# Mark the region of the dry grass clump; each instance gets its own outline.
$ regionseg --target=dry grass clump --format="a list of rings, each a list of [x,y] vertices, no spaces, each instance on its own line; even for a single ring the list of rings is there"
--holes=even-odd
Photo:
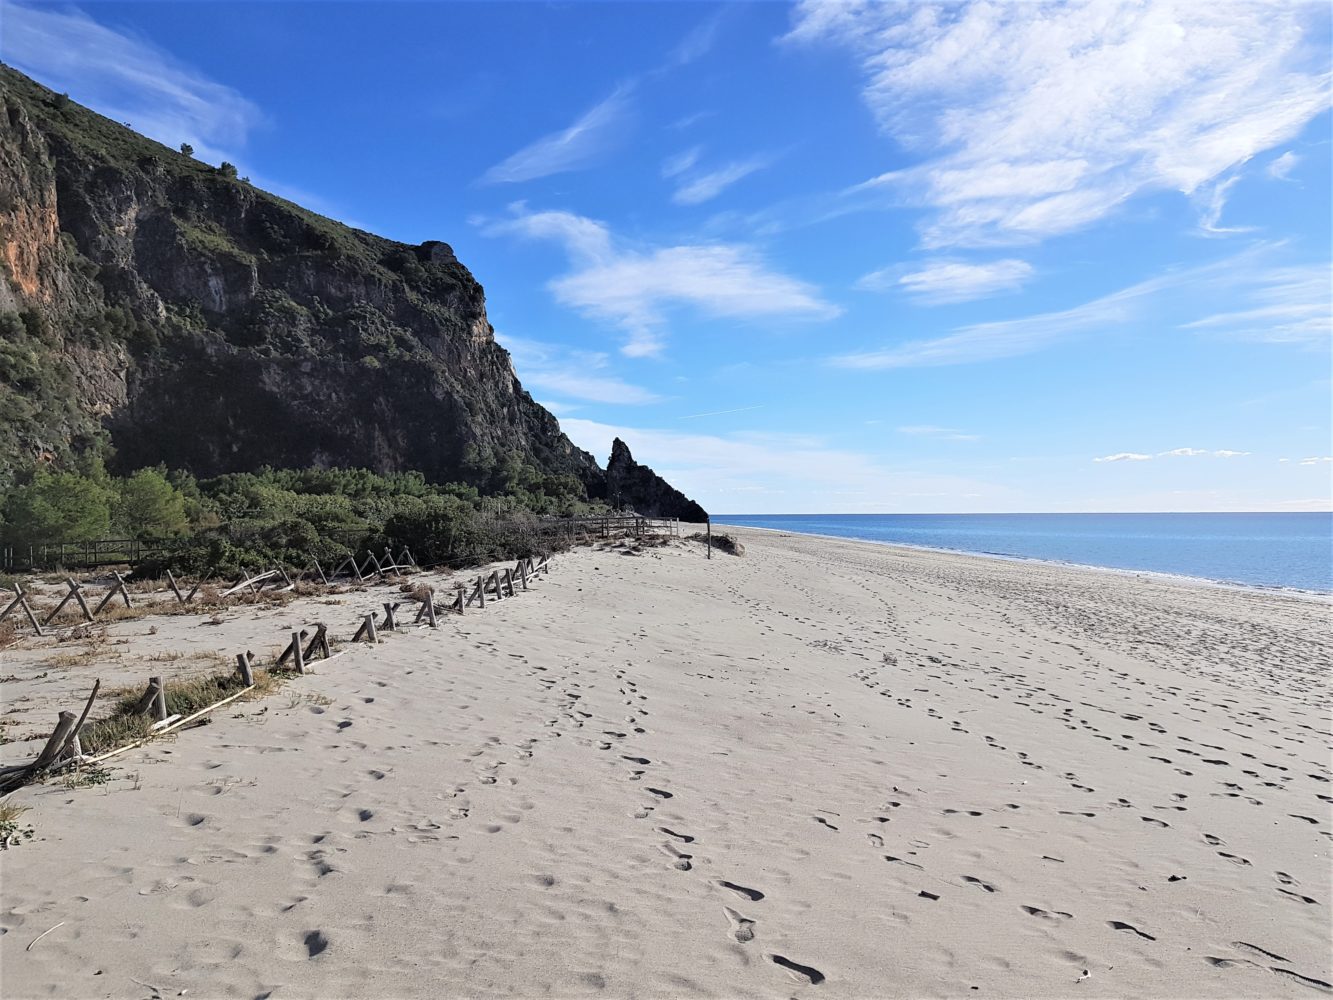
[[[109,716],[89,722],[79,734],[82,750],[87,755],[96,756],[149,737],[155,720],[148,715],[133,712],[144,691],[133,689],[121,689],[113,693],[117,700],[114,710]],[[230,672],[166,682],[165,696],[168,715],[189,716],[243,690],[244,685],[238,673]],[[254,671],[255,685],[248,697],[257,698],[270,694],[280,686],[281,678],[270,671],[261,668]]]

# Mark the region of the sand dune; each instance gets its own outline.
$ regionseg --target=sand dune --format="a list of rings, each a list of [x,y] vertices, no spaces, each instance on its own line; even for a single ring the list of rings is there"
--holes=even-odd
[[[121,757],[107,785],[71,790],[56,782],[18,792],[38,839],[1,854],[0,983],[4,996],[274,996],[936,997],[1305,996],[1332,991],[1328,678],[1333,640],[1328,604],[1295,597],[761,532],[741,532],[748,554],[705,561],[699,547],[570,553],[530,594],[351,652],[271,698],[225,710],[213,724]],[[273,645],[310,609],[296,606],[235,629],[271,629]]]

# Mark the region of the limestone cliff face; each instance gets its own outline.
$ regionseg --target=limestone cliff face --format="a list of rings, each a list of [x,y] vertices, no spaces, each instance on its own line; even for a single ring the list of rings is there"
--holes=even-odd
[[[605,477],[592,456],[576,448],[522,387],[487,320],[482,288],[444,242],[407,246],[346,227],[293,205],[118,125],[0,65],[0,257],[7,280],[0,282],[0,479],[35,460],[58,465],[109,440],[112,465],[127,468],[160,462],[206,475],[270,466],[357,466],[382,471],[418,469],[434,480],[461,479],[513,455],[548,473],[573,473],[603,496]]]
[[[708,515],[700,505],[686,497],[649,468],[641,465],[634,460],[628,447],[621,439],[615,438],[606,472],[606,496],[614,506],[631,508],[640,514],[652,517],[676,517],[685,521],[697,523],[707,520]]]

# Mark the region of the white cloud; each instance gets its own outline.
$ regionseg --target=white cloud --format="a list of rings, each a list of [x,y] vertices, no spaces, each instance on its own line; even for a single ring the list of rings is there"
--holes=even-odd
[[[552,239],[563,244],[571,259],[572,271],[548,284],[558,302],[622,328],[629,337],[621,351],[630,356],[648,356],[661,352],[668,310],[685,305],[712,319],[830,319],[841,311],[822,299],[814,286],[770,269],[754,249],[741,245],[717,244],[638,248],[622,247],[603,223],[567,212],[529,212],[521,203],[511,207],[514,217],[500,222],[482,223],[487,234],[513,234],[529,238]]]
[[[972,363],[1027,354],[1082,335],[1126,329],[1147,316],[1147,306],[1162,299],[1163,291],[1185,289],[1213,300],[1222,295],[1240,294],[1265,304],[1262,308],[1218,315],[1184,324],[1183,328],[1215,328],[1232,336],[1265,341],[1314,345],[1328,341],[1330,287],[1325,266],[1267,267],[1259,265],[1277,247],[1258,243],[1243,252],[1193,268],[1166,271],[1155,277],[1068,309],[1019,318],[966,325],[940,338],[910,341],[882,349],[836,356],[828,360],[833,366],[874,370]]]
[[[1324,463],[1333,463],[1333,456],[1312,456],[1301,460],[1298,464],[1302,466],[1312,466]]]
[[[753,173],[766,167],[769,162],[767,158],[756,157],[741,161],[734,161],[714,170],[703,172],[692,172],[687,174],[673,196],[673,201],[680,205],[697,205],[717,197],[722,191]]]
[[[668,158],[662,165],[661,173],[664,178],[671,178],[690,170],[698,161],[702,153],[702,146],[696,146]]]
[[[489,169],[481,178],[481,182],[488,184],[521,182],[584,168],[592,164],[626,134],[630,110],[630,95],[634,86],[626,85],[617,88],[611,95],[588,110],[569,126],[540,138]]]
[[[533,387],[565,397],[597,403],[634,405],[658,402],[662,397],[645,388],[628,383],[603,371],[609,366],[609,359],[602,353],[572,351],[557,345],[497,333],[497,339],[512,355],[517,373],[526,387]]]
[[[1020,259],[1009,258],[978,264],[946,259],[931,260],[917,270],[909,270],[901,265],[872,272],[859,279],[855,286],[870,291],[902,290],[917,301],[929,304],[942,304],[962,302],[984,297],[998,292],[1016,290],[1028,281],[1034,272],[1030,264]]]
[[[1235,339],[1326,348],[1333,337],[1333,289],[1330,285],[1328,262],[1313,265],[1245,270],[1236,275],[1236,285],[1247,299],[1249,308],[1219,313],[1185,324],[1183,328],[1210,331]]]
[[[714,511],[738,508],[735,496],[742,495],[748,512],[919,510],[925,497],[939,509],[987,510],[1012,504],[1010,490],[961,476],[919,472],[910,468],[889,466],[868,455],[831,447],[827,440],[813,435],[747,434],[714,435],[618,426],[582,419],[562,419],[562,428],[576,444],[596,455],[608,455],[613,437],[625,439],[636,459],[648,465],[682,491]]]
[[[1268,176],[1278,180],[1288,180],[1292,171],[1298,166],[1302,158],[1292,151],[1288,150],[1270,162],[1267,168]]]
[[[980,440],[980,436],[976,434],[966,433],[958,429],[931,425],[911,425],[897,427],[898,433],[914,436],[922,436],[945,440],[972,442]]]
[[[867,185],[933,210],[923,235],[928,246],[981,245],[1029,241],[1087,226],[1144,191],[1171,189],[1189,195],[1265,150],[1291,139],[1329,105],[1329,57],[1319,5],[1174,2],[1029,3],[930,5],[805,0],[797,9],[788,42],[833,44],[855,52],[865,73],[864,98],[884,130],[923,158],[917,165],[883,175]]]
[[[1097,463],[1110,463],[1126,461],[1143,461],[1150,460],[1153,456],[1147,454],[1123,452],[1092,459]]]
[[[106,27],[75,8],[8,3],[3,8],[4,60],[54,90],[69,93],[72,98],[173,148],[187,141],[201,158],[211,162],[237,158],[250,132],[264,120],[258,107],[232,88],[212,80],[180,62],[144,38]]]
[[[1016,319],[973,324],[959,328],[952,334],[936,339],[912,341],[886,349],[836,356],[829,362],[838,367],[874,370],[909,367],[928,367],[979,362],[1030,353],[1074,335],[1127,323],[1137,312],[1140,301],[1157,292],[1173,279],[1163,277],[1149,280],[1073,308]]]
[[[1196,199],[1200,207],[1200,227],[1203,232],[1210,235],[1224,235],[1250,231],[1251,227],[1224,227],[1220,225],[1221,216],[1225,206],[1227,197],[1230,191],[1240,179],[1240,174],[1234,174],[1226,179],[1204,185],[1200,188]]]
[[[1154,458],[1185,457],[1194,457],[1209,456],[1219,458],[1230,458],[1248,456],[1251,452],[1223,449],[1213,450],[1183,447],[1157,453],[1156,456],[1149,454],[1124,452],[1092,459],[1094,462],[1101,463],[1128,461],[1148,461]]]

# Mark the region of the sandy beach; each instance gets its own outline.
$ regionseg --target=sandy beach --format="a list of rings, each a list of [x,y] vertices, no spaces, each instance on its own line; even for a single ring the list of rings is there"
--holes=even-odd
[[[741,558],[681,542],[632,554],[619,547],[564,553],[529,593],[347,652],[267,699],[228,706],[211,724],[117,757],[105,783],[77,789],[55,780],[14,793],[34,838],[1,853],[0,990],[5,997],[1301,997],[1333,992],[1329,679],[1333,642],[1329,602],[1290,595],[730,528],[746,545]],[[20,711],[33,737],[99,677],[118,682],[244,648],[270,649],[317,614],[342,637],[387,595],[363,591],[335,605],[310,597],[278,609],[123,621],[109,630],[118,650],[146,661],[42,666],[52,649],[7,651],[0,660],[5,712]]]

